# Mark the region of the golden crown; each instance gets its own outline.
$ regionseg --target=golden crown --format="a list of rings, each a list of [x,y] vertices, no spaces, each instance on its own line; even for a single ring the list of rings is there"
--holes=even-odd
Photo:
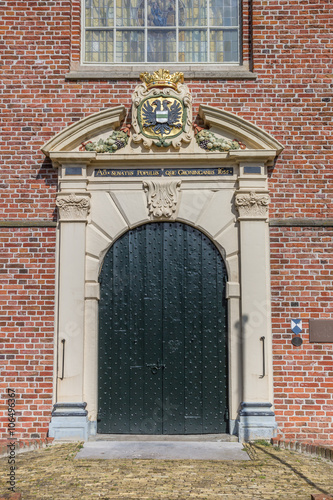
[[[145,72],[140,74],[140,79],[145,83],[148,90],[155,87],[170,87],[177,90],[178,83],[184,83],[184,76],[182,72],[177,72],[171,75],[168,70],[159,69],[152,74]]]

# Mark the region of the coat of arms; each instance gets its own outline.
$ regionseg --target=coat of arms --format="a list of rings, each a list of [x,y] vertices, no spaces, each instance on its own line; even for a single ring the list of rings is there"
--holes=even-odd
[[[146,73],[141,74],[140,77],[143,83],[136,88],[132,99],[133,103],[132,110],[132,122],[135,133],[132,139],[136,142],[143,141],[143,145],[149,149],[153,144],[160,147],[167,147],[172,146],[178,149],[181,145],[181,141],[190,142],[192,137],[191,132],[192,117],[191,108],[191,98],[187,86],[183,84],[184,78],[182,73],[175,73],[171,76],[168,70],[160,70],[152,74]]]

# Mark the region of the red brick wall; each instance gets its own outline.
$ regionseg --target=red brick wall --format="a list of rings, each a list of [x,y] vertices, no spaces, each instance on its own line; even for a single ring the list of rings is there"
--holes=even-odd
[[[309,318],[318,319],[328,319],[332,317],[333,266],[332,243],[332,230],[323,228],[271,228],[272,317],[273,333],[273,350],[274,384],[276,417],[279,425],[279,433],[287,439],[303,439],[327,441],[333,442],[333,344],[309,343]],[[300,335],[304,342],[302,346],[296,347],[291,344],[292,335],[290,319],[302,319],[303,331]]]
[[[11,426],[15,431],[14,438],[46,437],[50,417],[50,409],[52,405],[53,377],[53,361],[55,273],[55,228],[39,229],[31,228],[9,229],[1,228],[0,233],[0,353],[1,368],[0,391],[1,395],[0,418],[0,427],[3,433],[1,437],[9,437],[8,428],[8,412],[7,407],[8,389],[15,390],[15,427]]]
[[[258,77],[255,81],[200,80],[188,82],[192,92],[195,117],[200,103],[211,104],[241,116],[270,133],[286,147],[270,173],[271,217],[332,217],[332,125],[332,81],[331,0],[306,0],[300,3],[293,0],[264,2],[253,0],[253,68]],[[0,35],[1,70],[2,74],[0,111],[3,123],[3,139],[0,143],[1,166],[0,187],[0,219],[32,219],[55,220],[56,173],[40,151],[43,144],[66,126],[101,109],[122,103],[130,110],[131,94],[138,81],[71,81],[64,78],[71,64],[79,61],[80,27],[79,0],[66,0],[0,1],[0,7],[3,12]],[[332,316],[328,298],[320,288],[328,267],[320,260],[328,260],[329,242],[323,239],[333,233],[328,229],[274,229],[272,235],[274,349],[275,361],[278,416],[282,432],[298,432],[305,437],[314,437],[316,433],[311,425],[327,424],[332,415],[326,407],[332,399],[331,387],[326,387],[326,402],[318,390],[324,388],[324,382],[310,395],[315,404],[298,403],[302,409],[292,408],[297,396],[310,380],[290,380],[281,397],[280,372],[288,372],[292,362],[313,360],[313,372],[322,372],[323,361],[315,356],[331,356],[331,346],[308,345],[306,334],[302,348],[293,348],[290,343],[290,316],[300,313],[302,318]],[[5,296],[1,311],[4,316],[13,317],[11,307],[20,318],[1,326],[2,337],[7,337],[5,355],[10,367],[5,373],[14,372],[15,360],[25,384],[20,403],[25,411],[38,394],[45,415],[32,416],[27,430],[22,426],[22,435],[45,433],[51,405],[51,379],[54,287],[53,275],[54,229],[1,229],[2,240],[1,269],[9,271],[2,275],[1,291]],[[43,351],[39,363],[44,383],[24,374],[24,367],[33,367],[37,354],[31,351],[34,338]],[[248,60],[249,20],[248,1],[244,1],[244,59]],[[47,310],[37,309],[29,285],[38,286],[39,296],[48,297]],[[291,303],[289,284],[291,279],[301,306],[297,310],[282,304]],[[8,268],[9,263],[24,265],[29,274],[20,274],[20,269]],[[48,266],[48,276],[41,278],[36,273]],[[330,434],[323,426],[318,435],[322,439]],[[23,293],[25,304],[17,305],[17,296]],[[314,412],[326,421],[312,421]],[[298,425],[296,411],[304,412]],[[299,278],[304,275],[308,277],[309,285]],[[28,243],[38,251],[28,252]],[[12,342],[11,334],[23,342]],[[46,385],[43,393],[36,393],[42,386]],[[40,317],[42,310],[47,326]],[[1,387],[3,393],[8,380]],[[16,380],[18,389],[22,380]],[[37,242],[27,240],[37,237]],[[36,410],[30,406],[31,415]],[[306,257],[308,251],[314,257]]]

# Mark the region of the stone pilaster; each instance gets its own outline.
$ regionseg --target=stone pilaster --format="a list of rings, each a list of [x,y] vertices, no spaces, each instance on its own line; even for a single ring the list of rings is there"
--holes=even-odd
[[[243,400],[239,414],[239,441],[248,441],[262,438],[269,439],[275,435],[276,427],[274,413],[271,409],[273,398],[273,389],[271,324],[269,243],[268,208],[270,199],[267,191],[261,188],[255,189],[240,189],[235,196],[235,205],[239,213],[240,237],[241,291],[241,316],[242,334]]]
[[[63,438],[86,439],[88,422],[85,409],[83,383],[84,357],[85,300],[85,260],[86,226],[90,205],[90,194],[83,192],[63,192],[58,194],[56,203],[59,210],[59,233],[58,308],[58,355],[56,403],[54,407],[50,428],[50,436],[59,439]]]

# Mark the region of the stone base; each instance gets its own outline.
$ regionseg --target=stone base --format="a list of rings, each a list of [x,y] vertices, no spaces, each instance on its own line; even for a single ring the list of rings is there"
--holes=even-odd
[[[49,427],[49,436],[57,440],[87,441],[89,433],[89,422],[87,416],[86,403],[56,403],[53,408],[50,426]]]
[[[229,434],[232,435],[237,436],[238,434],[238,420],[234,419],[229,419]]]
[[[239,413],[238,434],[239,442],[246,442],[261,439],[269,440],[276,436],[277,430],[277,425],[274,412],[270,410],[273,404],[267,403],[245,403],[241,403],[241,409]]]

